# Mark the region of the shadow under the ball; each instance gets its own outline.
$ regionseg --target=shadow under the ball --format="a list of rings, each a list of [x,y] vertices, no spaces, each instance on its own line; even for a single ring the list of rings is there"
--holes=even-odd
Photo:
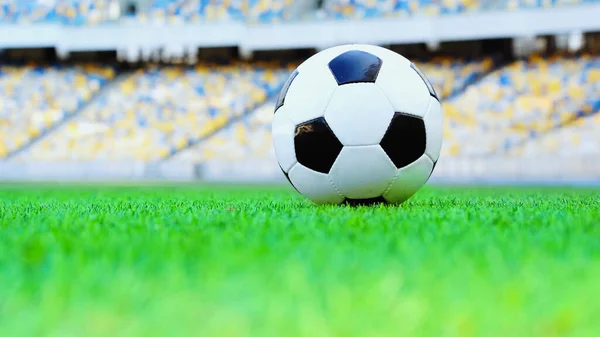
[[[346,198],[342,204],[354,207],[359,206],[369,206],[387,204],[386,200],[381,196],[379,197],[367,199],[350,199]]]

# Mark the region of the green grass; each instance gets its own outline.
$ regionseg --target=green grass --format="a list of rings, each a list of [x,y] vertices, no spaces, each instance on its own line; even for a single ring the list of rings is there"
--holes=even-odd
[[[0,336],[309,336],[598,336],[600,321],[600,189],[534,188],[426,188],[400,207],[315,207],[290,190],[279,188],[232,188],[209,186],[62,186],[29,184],[0,186]]]

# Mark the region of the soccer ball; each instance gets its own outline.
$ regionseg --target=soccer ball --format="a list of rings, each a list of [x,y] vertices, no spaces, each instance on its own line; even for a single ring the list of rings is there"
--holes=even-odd
[[[419,69],[406,58],[385,48],[369,45],[343,45],[321,51],[304,62],[292,73],[282,89],[277,100],[272,125],[275,152],[280,168],[296,190],[317,204],[368,204],[382,202],[397,204],[406,201],[428,181],[439,157],[442,140],[442,114],[439,100],[433,87]]]

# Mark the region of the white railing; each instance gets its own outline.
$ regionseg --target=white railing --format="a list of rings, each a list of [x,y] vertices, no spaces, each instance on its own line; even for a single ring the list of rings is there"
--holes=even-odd
[[[201,164],[194,164],[189,162],[171,161],[156,163],[130,162],[58,162],[50,163],[6,161],[0,163],[0,180],[5,181],[134,181],[138,180],[183,181],[260,182],[284,182],[285,180],[277,164],[270,160],[258,159],[232,163],[213,161]],[[432,183],[492,183],[496,182],[519,183],[600,183],[600,157],[576,157],[570,158],[556,157],[520,158],[499,156],[484,158],[441,158],[431,179]]]

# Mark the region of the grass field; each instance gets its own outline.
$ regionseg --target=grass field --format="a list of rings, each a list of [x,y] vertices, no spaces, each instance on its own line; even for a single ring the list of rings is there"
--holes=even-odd
[[[401,207],[315,207],[288,189],[273,187],[160,186],[124,187],[98,186],[5,185],[0,188],[0,336],[362,336],[597,336],[600,329],[600,190],[557,188],[471,188],[447,187],[427,188]]]

